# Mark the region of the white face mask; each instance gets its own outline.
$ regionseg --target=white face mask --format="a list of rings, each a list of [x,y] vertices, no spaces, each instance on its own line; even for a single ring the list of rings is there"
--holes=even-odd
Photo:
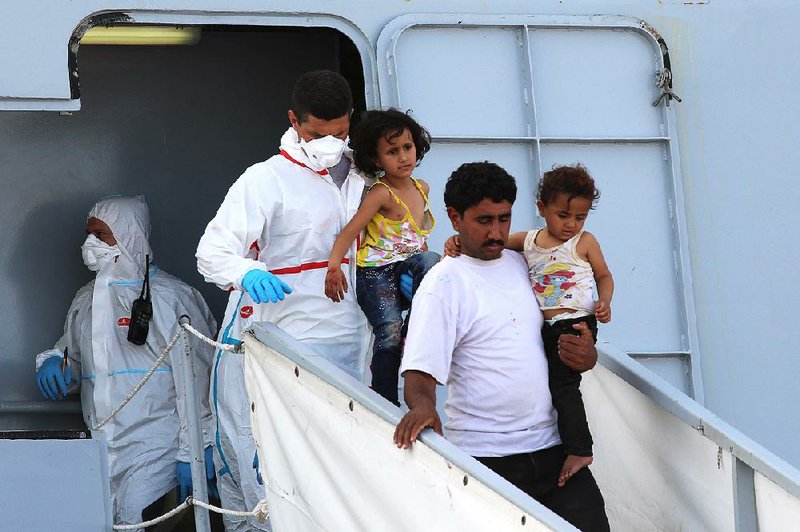
[[[105,265],[121,254],[117,245],[112,246],[104,242],[91,233],[81,247],[81,252],[84,263],[90,271],[99,271]]]
[[[346,145],[345,141],[330,135],[321,138],[312,140],[307,142],[300,138],[300,146],[309,158],[309,167],[316,171],[321,171],[332,167],[339,163]]]

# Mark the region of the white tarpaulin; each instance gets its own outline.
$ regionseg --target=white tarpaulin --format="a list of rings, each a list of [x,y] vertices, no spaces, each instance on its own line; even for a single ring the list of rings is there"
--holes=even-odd
[[[429,430],[411,450],[400,450],[392,443],[393,430],[401,415],[399,410],[272,325],[262,325],[245,336],[245,375],[251,410],[252,430],[257,444],[273,529],[277,532],[326,531],[416,531],[575,530],[572,526]]]

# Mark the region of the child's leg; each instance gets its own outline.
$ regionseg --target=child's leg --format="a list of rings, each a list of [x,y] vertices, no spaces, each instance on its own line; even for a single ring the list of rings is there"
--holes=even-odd
[[[413,255],[404,261],[401,266],[398,275],[406,271],[410,272],[413,277],[413,290],[412,294],[415,293],[424,277],[431,268],[441,261],[441,255],[435,252],[428,251]]]
[[[398,392],[398,374],[400,365],[401,349],[402,309],[396,270],[397,264],[390,264],[385,266],[376,267],[358,268],[356,292],[358,301],[372,328],[374,337],[373,354],[371,366],[372,378],[372,389],[399,407]]]
[[[564,449],[564,453],[568,455],[563,468],[559,484],[563,484],[570,475],[592,462],[592,440],[579,387],[581,380],[580,373],[566,366],[558,356],[558,339],[561,334],[578,334],[572,325],[581,322],[586,322],[595,337],[597,329],[595,316],[587,316],[581,318],[560,320],[552,324],[544,324],[542,333],[549,370],[549,383],[553,404],[558,413],[558,426]]]
[[[422,280],[429,270],[441,260],[441,256],[437,253],[433,252],[424,252],[413,255],[398,265],[397,276],[399,286],[400,275],[407,272],[411,274],[413,278],[412,296],[417,290]],[[404,321],[401,336],[405,338],[410,317],[410,310]],[[403,308],[410,308],[411,304],[402,297]]]

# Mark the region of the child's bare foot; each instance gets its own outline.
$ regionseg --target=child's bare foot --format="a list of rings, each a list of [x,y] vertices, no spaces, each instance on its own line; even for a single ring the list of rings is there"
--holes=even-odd
[[[558,481],[558,487],[563,487],[570,477],[576,473],[581,469],[590,465],[593,461],[593,456],[587,456],[567,455],[562,468]]]

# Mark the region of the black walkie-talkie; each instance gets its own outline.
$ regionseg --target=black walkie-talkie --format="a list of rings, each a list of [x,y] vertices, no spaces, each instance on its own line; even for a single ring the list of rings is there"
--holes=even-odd
[[[140,297],[135,300],[132,305],[131,317],[128,331],[127,340],[135,345],[145,345],[149,330],[149,323],[152,318],[152,307],[149,280],[149,255],[146,255],[144,280]]]

